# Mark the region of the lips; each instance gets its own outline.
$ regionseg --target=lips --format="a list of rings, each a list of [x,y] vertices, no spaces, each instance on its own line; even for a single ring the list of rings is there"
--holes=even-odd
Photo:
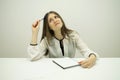
[[[56,26],[61,23],[55,23],[55,27]]]

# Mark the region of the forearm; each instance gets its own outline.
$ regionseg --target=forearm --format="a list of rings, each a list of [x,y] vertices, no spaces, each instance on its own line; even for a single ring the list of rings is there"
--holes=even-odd
[[[32,34],[31,44],[37,44],[37,42],[38,34],[36,33],[34,34]]]

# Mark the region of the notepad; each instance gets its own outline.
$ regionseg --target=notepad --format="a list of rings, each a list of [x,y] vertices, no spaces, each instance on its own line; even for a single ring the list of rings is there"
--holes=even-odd
[[[53,60],[52,61],[59,66],[64,69],[71,68],[76,66],[80,66],[80,64],[76,61],[71,58],[65,57],[67,58],[57,58]]]

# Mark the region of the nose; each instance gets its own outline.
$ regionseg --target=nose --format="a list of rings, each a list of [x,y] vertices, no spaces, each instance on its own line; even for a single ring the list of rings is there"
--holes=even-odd
[[[52,20],[54,21],[55,24],[57,21],[57,19]]]

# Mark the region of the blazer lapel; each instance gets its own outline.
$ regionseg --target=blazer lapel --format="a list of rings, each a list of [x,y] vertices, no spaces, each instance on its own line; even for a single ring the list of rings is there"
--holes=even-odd
[[[67,39],[63,39],[64,51],[64,56],[67,56],[68,58],[68,45],[69,47],[68,43],[69,44]]]
[[[57,51],[56,55],[57,53],[57,56],[62,57],[62,52],[60,46],[60,44],[58,40],[54,38],[56,50]]]

